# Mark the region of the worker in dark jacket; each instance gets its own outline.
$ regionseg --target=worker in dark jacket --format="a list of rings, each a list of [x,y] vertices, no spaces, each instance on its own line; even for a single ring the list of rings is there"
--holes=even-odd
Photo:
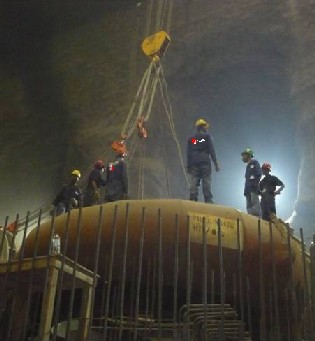
[[[106,177],[105,198],[105,202],[110,202],[127,199],[128,191],[128,183],[127,166],[124,157],[125,156],[123,152],[118,152],[115,157],[114,161],[108,163],[105,169]]]
[[[275,196],[280,194],[282,190],[283,190],[285,186],[281,180],[275,176],[270,174],[271,169],[271,165],[268,163],[263,163],[262,168],[262,173],[264,176],[260,182],[261,203],[262,217],[265,220],[270,221],[271,219],[270,214],[272,213],[276,214]]]
[[[204,119],[198,119],[196,122],[196,127],[197,131],[195,135],[188,140],[187,147],[187,171],[190,175],[190,200],[194,201],[198,201],[198,187],[201,183],[205,203],[213,203],[213,196],[211,192],[211,159],[214,164],[217,172],[221,169],[218,164],[212,138],[207,132],[209,125]]]
[[[80,171],[78,170],[73,170],[71,174],[71,179],[70,183],[63,186],[61,190],[57,195],[53,202],[55,208],[56,216],[67,212],[71,209],[76,208],[82,206],[82,200],[83,198],[81,189],[78,186],[78,182],[81,176]]]
[[[84,200],[84,205],[87,206],[91,206],[96,205],[101,203],[101,186],[103,186],[107,183],[102,179],[102,174],[104,170],[105,166],[102,160],[97,160],[94,164],[94,169],[90,172],[88,180],[88,183],[85,191]]]
[[[258,161],[253,158],[254,154],[251,148],[246,148],[241,154],[243,162],[247,164],[246,169],[245,176],[245,180],[244,195],[246,198],[246,203],[247,213],[256,216],[261,217],[261,212],[259,198],[259,183],[262,174],[260,165]]]

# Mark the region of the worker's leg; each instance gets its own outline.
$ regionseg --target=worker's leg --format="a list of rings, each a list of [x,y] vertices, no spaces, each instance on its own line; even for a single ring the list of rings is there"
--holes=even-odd
[[[269,195],[263,194],[261,198],[261,207],[262,219],[269,221],[270,219],[270,210],[268,196]]]
[[[120,200],[123,200],[124,198],[124,193],[114,193],[116,194],[109,195],[108,198],[108,202],[112,202]]]
[[[212,201],[213,196],[211,192],[211,169],[209,165],[202,165],[200,171],[201,171],[202,187],[204,197],[204,201],[207,203],[213,203],[213,199]]]
[[[107,183],[107,185],[105,188],[105,196],[104,201],[107,202],[112,202],[126,199],[124,184],[119,180],[114,180],[112,181]]]
[[[198,199],[198,187],[200,179],[199,175],[199,171],[198,168],[193,166],[193,168],[192,166],[189,173],[190,175],[190,200],[193,201],[197,201]]]
[[[87,188],[84,193],[83,200],[85,208],[86,207],[92,206],[93,204],[93,191],[89,188]]]
[[[60,202],[60,204],[59,202],[56,208],[56,216],[60,215],[64,213],[65,213],[66,209],[65,204],[64,202]]]
[[[257,193],[251,193],[253,192],[246,194],[247,212],[247,213],[256,216],[261,217],[261,211],[259,197]]]
[[[276,216],[276,209],[275,196],[271,194],[270,195],[269,204],[270,210],[270,214],[271,212],[274,213]]]

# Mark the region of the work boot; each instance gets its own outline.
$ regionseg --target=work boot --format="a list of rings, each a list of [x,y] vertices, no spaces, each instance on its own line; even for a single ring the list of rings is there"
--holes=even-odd
[[[197,201],[197,197],[194,195],[190,195],[190,199],[188,200],[193,201]]]
[[[214,203],[212,198],[205,198],[205,203],[208,203],[213,204]]]

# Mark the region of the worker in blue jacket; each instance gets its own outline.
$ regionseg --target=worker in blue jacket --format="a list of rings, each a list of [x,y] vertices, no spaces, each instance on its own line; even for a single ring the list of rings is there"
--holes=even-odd
[[[187,171],[190,175],[190,200],[194,201],[198,201],[198,187],[201,183],[205,203],[213,203],[213,196],[211,192],[211,160],[214,164],[217,173],[220,169],[216,156],[216,153],[211,135],[207,131],[210,125],[203,119],[198,119],[196,122],[196,134],[189,139],[187,145]]]
[[[123,200],[127,199],[128,191],[128,184],[127,165],[124,157],[125,157],[124,153],[120,151],[117,151],[115,158],[112,162],[107,163],[105,170],[106,183],[105,190],[105,202],[113,202],[119,200]]]
[[[241,154],[243,162],[247,164],[246,168],[245,177],[244,195],[246,198],[246,205],[247,213],[256,216],[261,217],[261,210],[259,196],[259,184],[262,174],[261,168],[259,163],[254,157],[253,149],[247,148]]]

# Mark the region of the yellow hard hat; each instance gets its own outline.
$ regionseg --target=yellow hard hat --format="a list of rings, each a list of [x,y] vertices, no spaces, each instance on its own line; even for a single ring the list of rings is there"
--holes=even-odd
[[[209,128],[209,123],[204,120],[204,119],[201,118],[197,120],[195,125],[197,126],[195,127],[201,126],[205,126],[205,128]]]
[[[72,175],[74,175],[78,177],[79,179],[81,176],[81,174],[79,170],[73,170],[71,174]]]

